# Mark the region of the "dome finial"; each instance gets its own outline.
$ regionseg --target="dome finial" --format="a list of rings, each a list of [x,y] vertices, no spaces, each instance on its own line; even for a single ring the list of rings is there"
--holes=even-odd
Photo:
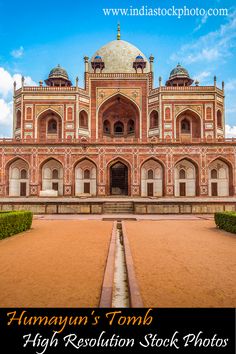
[[[118,23],[117,32],[117,40],[120,40],[121,39],[120,28],[120,23]]]

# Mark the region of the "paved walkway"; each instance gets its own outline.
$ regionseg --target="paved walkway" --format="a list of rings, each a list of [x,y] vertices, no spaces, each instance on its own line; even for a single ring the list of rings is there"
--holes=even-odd
[[[99,306],[100,295],[104,273],[113,222],[64,220],[52,221],[34,220],[31,230],[5,239],[0,241],[1,266],[0,271],[0,303],[2,307],[95,307]]]
[[[191,214],[187,215],[187,214],[176,215],[176,214],[148,214],[143,215],[131,214],[88,214],[84,215],[80,214],[54,214],[50,215],[35,215],[33,218],[43,220],[203,220],[201,219],[209,220],[213,220],[214,216],[205,214],[202,215],[198,214],[197,215]]]
[[[145,307],[236,307],[236,269],[235,265],[236,253],[236,239],[235,235],[217,229],[213,221],[207,220],[193,221],[195,220],[169,221],[162,220],[157,222],[153,221],[141,221],[134,223],[125,220],[126,229],[134,262],[135,270]]]

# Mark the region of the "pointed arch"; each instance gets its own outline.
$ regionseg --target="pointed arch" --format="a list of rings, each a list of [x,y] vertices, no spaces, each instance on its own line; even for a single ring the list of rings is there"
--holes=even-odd
[[[74,168],[75,190],[75,196],[80,196],[84,195],[95,196],[97,195],[97,166],[93,160],[86,158],[82,158],[74,164]]]
[[[117,157],[115,158],[110,160],[107,164],[107,194],[110,195],[131,195],[131,166],[129,161],[121,157]]]
[[[129,119],[128,123],[127,124],[127,134],[130,135],[134,134],[135,130],[135,121],[133,119]]]
[[[23,157],[19,155],[15,156],[14,158],[12,158],[6,162],[5,167],[5,169],[8,169],[11,164],[17,160],[21,160],[26,163],[28,167],[30,166],[29,162]]]
[[[123,122],[119,121],[116,121],[114,124],[114,135],[116,136],[120,136],[124,134],[124,126]]]
[[[39,168],[40,168],[41,182],[41,187],[40,196],[63,196],[64,185],[63,184],[64,173],[63,168],[63,163],[59,160],[58,159],[53,157],[49,157],[41,162]],[[57,173],[54,172],[57,171]]]
[[[110,121],[106,119],[105,121],[104,119],[103,126],[103,133],[106,135],[110,135],[111,133],[111,126]]]
[[[200,120],[201,118],[201,116],[198,111],[190,107],[185,107],[176,114],[176,118],[187,111],[189,111],[189,112],[194,114],[198,116]]]
[[[47,158],[42,160],[39,165],[39,169],[42,169],[43,164],[44,165],[49,161],[53,160],[57,162],[63,166],[64,161],[62,161],[57,157],[51,156]]]
[[[223,118],[222,112],[219,108],[217,111],[217,126],[218,128],[222,128],[223,126],[223,121],[222,116]]]
[[[200,114],[194,110],[190,108],[186,108],[182,110],[176,115],[175,121],[176,123],[176,138],[182,140],[200,139],[202,135],[202,120]],[[184,122],[185,123],[185,127],[183,127]]]
[[[185,197],[192,196],[198,196],[200,192],[199,177],[199,166],[197,162],[192,159],[188,157],[184,157],[175,162],[174,170],[175,192],[175,196]],[[182,172],[185,171],[185,173]]]
[[[16,112],[16,127],[14,128],[19,129],[21,128],[21,126],[22,114],[20,109],[19,108]]]
[[[118,157],[120,156],[113,158],[108,161],[107,163],[107,167],[109,167],[113,165],[118,162],[120,162],[124,164],[125,164],[130,170],[131,166],[130,162],[126,159],[122,157]]]
[[[7,193],[9,196],[16,197],[27,197],[29,194],[29,180],[30,182],[29,173],[30,173],[29,164],[26,160],[20,157],[16,157],[7,162],[5,169],[6,167],[7,182],[8,180],[7,189]]]
[[[159,127],[159,114],[157,110],[155,109],[154,109],[150,112],[149,117],[149,125],[150,129],[154,129]]]
[[[140,108],[136,101],[134,100],[129,96],[123,93],[119,92],[117,94],[117,92],[109,96],[104,100],[101,103],[98,107],[98,110],[100,110],[102,106],[106,104],[109,100],[110,101],[115,98],[119,96],[120,97],[128,100],[129,101],[130,101],[135,105],[139,112],[140,110]]]
[[[231,161],[219,155],[219,156],[215,157],[209,162],[208,167],[208,183],[209,181],[208,188],[209,196],[233,196],[234,194],[234,185],[233,183],[234,177],[233,173],[234,169]],[[225,176],[222,176],[220,169],[220,166],[218,166],[217,161],[220,165],[221,162],[227,166],[222,166],[225,171]],[[217,179],[212,179],[211,173],[212,169],[216,169],[217,171]],[[211,184],[214,183],[216,184]]]
[[[88,113],[85,109],[81,109],[83,110],[80,110],[79,115],[79,127],[83,129],[84,127],[84,129],[88,129],[88,123],[89,119],[88,117]]]
[[[76,160],[73,164],[73,168],[74,170],[77,165],[85,160],[89,162],[90,162],[95,165],[97,171],[98,167],[97,164],[92,158],[85,156],[87,157],[83,157]]]
[[[199,165],[198,162],[197,162],[190,157],[188,156],[184,156],[186,157],[182,157],[175,162],[175,165],[179,163],[184,160],[186,160],[193,164],[197,169],[199,169]]]
[[[135,137],[139,137],[140,117],[141,117],[139,105],[130,98],[120,93],[116,93],[108,98],[104,101],[100,105],[97,112],[98,128],[98,135],[101,139],[104,135],[104,122],[109,121],[112,127],[111,132],[111,137],[119,134],[115,130],[116,125],[119,121],[124,127],[123,132],[120,132],[119,136],[125,137],[125,138],[131,134]],[[132,130],[130,130],[130,123],[132,120]]]
[[[163,163],[159,160],[151,157],[151,158],[146,159],[141,165],[140,169],[141,191],[141,196],[148,197],[154,196],[155,197],[160,197],[164,195],[164,178],[165,172]]]
[[[52,107],[48,108],[47,108],[39,112],[36,117],[38,119],[45,115],[49,113],[53,113],[57,115],[62,119],[63,119],[63,115],[56,110]]]
[[[62,137],[62,124],[63,120],[61,115],[56,111],[52,108],[48,108],[41,112],[40,113],[37,118],[37,132],[36,137],[41,141],[54,140],[56,141],[61,139]],[[53,123],[56,127],[56,129],[50,129],[50,122],[54,122]]]

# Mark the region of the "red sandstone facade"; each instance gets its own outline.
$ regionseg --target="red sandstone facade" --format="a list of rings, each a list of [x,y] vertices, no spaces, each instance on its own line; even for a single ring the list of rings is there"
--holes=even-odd
[[[186,70],[179,65],[172,71],[170,78],[164,85],[159,78],[159,87],[153,88],[153,56],[148,61],[138,49],[118,37],[117,41],[109,43],[98,51],[91,60],[85,57],[85,88],[80,88],[76,79],[76,85],[72,86],[67,74],[62,68],[58,67],[51,71],[45,86],[41,81],[38,87],[26,87],[22,78],[22,87],[14,92],[13,140],[2,139],[0,145],[0,197],[33,197],[64,196],[68,197],[121,195],[151,197],[224,197],[236,195],[235,163],[236,142],[224,139],[224,85],[218,89],[215,78],[213,86],[200,86],[191,80]]]

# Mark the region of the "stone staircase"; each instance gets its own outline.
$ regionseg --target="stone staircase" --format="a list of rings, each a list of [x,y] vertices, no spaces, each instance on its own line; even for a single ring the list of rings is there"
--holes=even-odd
[[[133,202],[126,201],[128,202],[122,201],[113,202],[104,202],[103,207],[103,214],[130,214],[134,213],[134,207]]]

